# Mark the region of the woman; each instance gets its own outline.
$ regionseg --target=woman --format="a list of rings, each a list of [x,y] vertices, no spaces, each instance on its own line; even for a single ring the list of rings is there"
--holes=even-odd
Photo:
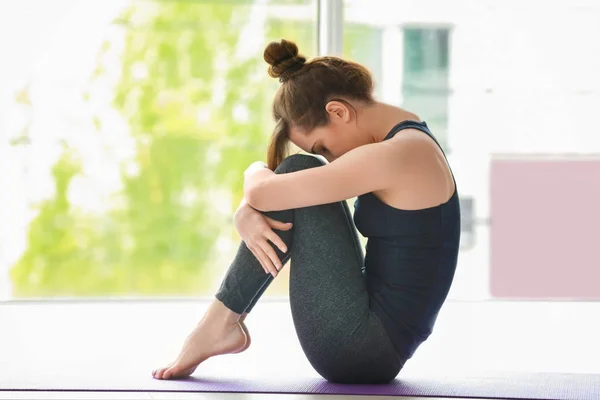
[[[393,380],[421,343],[430,335],[439,310],[446,298],[455,272],[460,236],[460,209],[455,181],[444,154],[427,127],[414,113],[373,100],[373,80],[364,66],[334,57],[320,57],[307,62],[294,43],[283,40],[268,45],[264,53],[265,61],[270,64],[269,75],[283,82],[272,103],[276,126],[268,150],[268,169],[261,163],[254,163],[245,171],[244,198],[235,214],[235,225],[243,241],[214,300],[203,318],[187,339],[177,360],[168,367],[153,371],[154,378],[167,379],[191,375],[200,363],[214,355],[243,352],[250,344],[250,337],[244,321],[264,291],[291,256],[290,301],[293,320],[300,343],[311,365],[327,380],[343,383],[384,383]],[[365,259],[345,200],[356,196],[354,223],[368,241]],[[284,158],[289,140],[304,151],[325,157],[327,164],[316,157],[298,154]]]

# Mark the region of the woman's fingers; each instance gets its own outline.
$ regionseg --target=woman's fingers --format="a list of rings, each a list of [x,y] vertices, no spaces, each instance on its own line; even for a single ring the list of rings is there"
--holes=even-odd
[[[283,253],[287,253],[288,249],[285,243],[272,229],[276,229],[284,231],[291,229],[293,223],[284,223],[260,214],[262,220],[258,220],[250,234],[246,238],[246,245],[259,262],[266,273],[271,273],[275,278],[283,266],[281,261],[277,253],[271,243],[278,248]],[[263,225],[265,220],[268,225]]]
[[[278,271],[280,271],[282,267],[282,264],[280,260],[278,255],[272,245],[265,239],[263,243],[261,243],[261,247],[265,253],[269,258],[269,260],[273,265],[276,269]]]
[[[269,272],[263,262],[262,258],[260,257],[258,252],[256,251],[254,246],[247,246],[248,248],[252,253],[258,261],[261,266],[266,274],[270,273]]]
[[[286,223],[279,221],[273,219],[266,216],[264,216],[265,219],[271,228],[279,230],[286,231],[292,228],[293,224],[288,222],[289,223]]]
[[[287,251],[287,247],[284,242],[276,233],[271,230],[267,231],[265,234],[266,239],[270,240],[282,253],[286,253]]]
[[[265,273],[270,274],[274,276],[276,276],[277,272],[269,258],[265,252],[260,245],[261,244],[257,244],[255,247],[255,252],[258,259],[261,264],[265,270]]]
[[[261,248],[257,252],[261,253],[262,256],[267,268],[273,277],[276,277],[278,272],[273,261],[273,258],[271,254],[274,254],[276,259],[279,260],[274,250],[266,240],[263,240],[263,242],[259,242],[258,245]]]

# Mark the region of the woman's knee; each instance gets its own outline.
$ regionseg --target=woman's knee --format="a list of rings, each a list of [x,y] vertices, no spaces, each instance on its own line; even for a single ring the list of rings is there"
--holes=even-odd
[[[327,163],[317,156],[308,155],[304,154],[295,154],[287,157],[283,161],[275,170],[276,173],[288,173],[311,168],[323,166]]]

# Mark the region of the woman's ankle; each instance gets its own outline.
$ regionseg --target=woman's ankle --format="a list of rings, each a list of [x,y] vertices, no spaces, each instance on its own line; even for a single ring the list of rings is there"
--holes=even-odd
[[[221,324],[225,326],[237,324],[241,317],[241,315],[234,312],[225,306],[222,302],[215,298],[210,305],[203,319],[204,320],[212,324]]]

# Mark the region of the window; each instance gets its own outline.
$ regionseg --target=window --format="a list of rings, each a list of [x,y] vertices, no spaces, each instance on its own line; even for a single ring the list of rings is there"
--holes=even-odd
[[[382,50],[383,42],[382,31],[380,27],[365,24],[355,23],[347,23],[344,27],[343,56],[360,63],[366,66],[372,74],[375,84],[375,96],[380,99],[383,94],[383,89],[381,85],[383,78],[383,65]]]
[[[499,218],[506,224],[518,216],[520,231],[540,239],[548,230],[532,216],[542,209],[506,193],[538,190],[537,167],[565,176],[577,167],[577,177],[594,171],[600,149],[600,123],[592,116],[600,103],[599,44],[580,39],[600,36],[598,5],[583,6],[564,1],[548,3],[542,11],[537,3],[497,3],[493,7],[443,2],[341,0],[195,1],[127,0],[104,2],[57,1],[36,3],[34,14],[29,2],[0,2],[0,52],[5,56],[0,64],[0,186],[8,193],[0,201],[0,297],[203,295],[214,292],[240,241],[230,220],[242,192],[242,172],[251,161],[265,158],[265,145],[272,127],[270,104],[278,82],[268,77],[261,53],[267,41],[283,37],[296,41],[306,57],[318,55],[317,31],[329,18],[318,18],[319,5],[329,5],[336,19],[322,43],[333,43],[335,53],[368,66],[374,76],[377,99],[411,110],[424,118],[448,153],[463,202],[463,245],[450,298],[485,300],[494,296],[490,288],[502,286],[495,296],[504,296],[520,275],[502,275],[517,265],[502,254],[521,237],[502,227]],[[556,220],[553,239],[561,245],[544,245],[553,261],[569,256],[565,249],[578,247],[577,236],[557,233],[593,230],[594,219]],[[592,212],[579,199],[593,199],[585,187],[576,187],[560,206]],[[532,245],[521,248],[520,260],[541,259]],[[272,284],[270,293],[287,294],[286,275]],[[572,299],[582,286],[571,277]],[[540,288],[538,298],[557,296]],[[593,282],[586,271],[578,279]],[[559,18],[564,29],[555,29]]]
[[[24,4],[0,5],[0,14],[15,22],[0,28],[0,37],[23,36],[19,49],[3,39],[0,45],[9,62],[0,66],[0,97],[11,99],[0,112],[10,120],[0,125],[0,137],[10,138],[0,144],[1,184],[11,188],[11,196],[2,200],[3,221],[0,231],[0,290],[4,297],[212,295],[240,242],[231,222],[231,215],[241,198],[243,170],[253,161],[266,159],[266,145],[272,126],[270,107],[278,82],[267,76],[262,54],[267,41],[284,37],[296,41],[307,56],[316,56],[316,1],[229,2],[137,0],[93,3],[50,2],[31,19]],[[272,290],[286,291],[285,279]]]
[[[404,60],[402,74],[402,107],[417,113],[426,121],[447,152],[449,85],[449,42],[450,30],[446,28],[403,27]]]

